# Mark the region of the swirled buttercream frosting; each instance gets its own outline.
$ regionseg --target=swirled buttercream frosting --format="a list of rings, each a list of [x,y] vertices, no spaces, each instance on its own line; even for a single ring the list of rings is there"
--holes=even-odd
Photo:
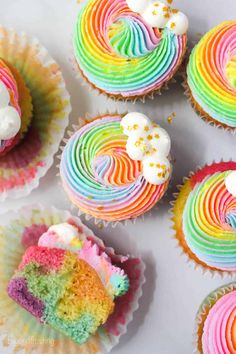
[[[81,72],[88,82],[101,91],[115,97],[128,98],[134,98],[146,95],[154,91],[160,90],[163,85],[174,75],[182,61],[186,48],[187,39],[186,34],[178,35],[168,27],[161,29],[157,27],[153,27],[145,21],[145,18],[138,13],[131,10],[125,0],[88,0],[79,13],[76,24],[73,42],[76,61]]]
[[[198,349],[201,354],[234,354],[236,351],[236,284],[233,283],[218,289],[207,297],[201,307],[198,316],[198,320],[200,324],[198,327]]]
[[[143,171],[142,162],[138,160],[134,160],[128,155],[126,145],[127,147],[128,136],[124,133],[121,124],[121,115],[107,115],[98,118],[78,130],[68,141],[63,151],[60,167],[60,172],[64,188],[73,204],[77,206],[80,210],[97,218],[110,221],[115,221],[138,217],[153,207],[162,197],[168,186],[169,178],[164,177],[164,183],[161,179],[159,184],[154,184],[150,183],[144,178]]]
[[[225,126],[235,128],[236,126],[236,20],[223,23],[214,28],[203,37],[193,50],[187,68],[187,81],[193,101],[193,104],[204,118],[215,121]]]
[[[176,201],[174,208],[174,221],[178,239],[181,245],[191,258],[205,266],[222,271],[227,271],[229,272],[236,271],[236,197],[231,194],[226,185],[226,180],[231,173],[236,170],[236,162],[220,163],[205,167],[194,174],[182,187]]]

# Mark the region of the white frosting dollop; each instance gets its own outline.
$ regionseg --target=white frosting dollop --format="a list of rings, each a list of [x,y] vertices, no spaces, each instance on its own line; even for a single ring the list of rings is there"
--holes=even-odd
[[[9,105],[10,103],[10,96],[6,86],[5,85],[1,80],[0,83],[0,140],[7,140],[12,138],[16,136],[20,129],[21,125],[21,119],[19,114],[17,110],[13,107]]]
[[[126,0],[128,5],[131,10],[140,14],[148,25],[162,29],[166,27],[173,31],[177,35],[182,35],[186,33],[188,29],[189,22],[187,16],[181,12],[175,9],[172,9],[166,2],[151,0]]]
[[[16,136],[20,129],[21,125],[21,119],[19,114],[15,108],[10,106],[6,106],[8,107],[0,108],[0,140],[7,140],[12,138]]]
[[[182,35],[186,33],[188,29],[189,23],[187,16],[183,13],[179,11],[180,12],[174,13],[172,14],[170,20],[167,22],[166,27],[170,29],[177,35]]]
[[[79,237],[78,230],[72,225],[68,223],[62,223],[60,224],[52,225],[48,230],[48,232],[54,232],[57,236],[59,241],[64,242],[62,243],[68,244],[75,238]]]
[[[133,12],[142,13],[144,12],[148,4],[151,3],[151,0],[126,0],[129,7]]]
[[[124,134],[128,136],[126,147],[127,153],[131,159],[142,161],[143,171],[144,178],[150,183],[156,185],[162,184],[169,179],[171,171],[170,163],[168,157],[170,152],[171,144],[170,138],[167,132],[156,124],[151,122],[149,118],[143,114],[136,112],[132,112],[123,117],[121,121],[121,126],[123,130]]]
[[[231,172],[225,179],[225,182],[226,188],[230,194],[232,194],[235,198],[236,196],[236,171]]]

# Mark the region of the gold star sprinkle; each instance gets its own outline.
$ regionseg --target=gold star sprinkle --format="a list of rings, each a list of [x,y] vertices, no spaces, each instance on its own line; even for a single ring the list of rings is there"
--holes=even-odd
[[[161,164],[161,169],[165,170],[166,169],[166,165],[164,163],[162,166]]]
[[[135,142],[135,146],[137,147],[140,147],[141,143],[139,140]]]
[[[156,133],[154,136],[154,138],[159,139],[160,137],[160,135]]]
[[[171,10],[173,14],[176,14],[180,11],[177,9],[173,9]]]
[[[158,3],[154,3],[154,6],[157,7],[160,5]]]
[[[152,135],[148,135],[147,139],[149,140],[149,141],[153,139]]]
[[[154,9],[154,11],[152,11],[152,13],[154,16],[158,14],[157,13]]]
[[[170,4],[172,4],[173,0],[168,0],[166,1]]]
[[[157,152],[157,149],[155,148],[153,148],[153,152]]]
[[[156,167],[159,168],[162,166],[160,164],[156,164]]]
[[[140,141],[144,141],[144,138],[140,137],[139,139]]]
[[[133,127],[134,130],[137,130],[139,128],[138,124],[134,124]]]
[[[169,11],[169,7],[165,6],[164,8],[163,6],[163,11],[166,12],[167,12]]]
[[[154,163],[150,163],[150,167],[154,167]]]
[[[157,175],[158,177],[162,177],[162,173],[159,172]]]
[[[171,29],[175,29],[176,25],[175,21],[174,23],[173,21],[170,26]]]
[[[149,131],[149,127],[147,126],[145,126],[144,129],[147,133]]]
[[[168,19],[170,18],[170,17],[169,13],[167,13],[163,16]]]

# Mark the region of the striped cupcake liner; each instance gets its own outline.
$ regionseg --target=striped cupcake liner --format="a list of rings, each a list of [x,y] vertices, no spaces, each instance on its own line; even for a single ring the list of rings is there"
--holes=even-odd
[[[196,256],[192,252],[186,244],[184,240],[184,235],[178,231],[180,230],[175,226],[178,221],[178,215],[183,212],[184,206],[188,196],[188,193],[184,193],[184,201],[182,201],[181,206],[177,207],[177,203],[178,199],[184,190],[186,185],[196,173],[204,167],[210,167],[212,164],[217,163],[225,162],[222,158],[219,162],[213,160],[210,164],[206,164],[203,166],[197,166],[195,172],[191,171],[188,176],[183,178],[182,183],[176,186],[177,192],[173,193],[173,198],[170,204],[169,214],[172,224],[171,228],[174,232],[172,236],[173,242],[175,243],[175,247],[179,254],[183,258],[190,268],[200,271],[204,275],[209,275],[213,278],[218,278],[223,279],[227,278],[230,279],[235,278],[236,272],[220,270],[209,266],[198,260]]]
[[[170,86],[175,83],[178,76],[182,77],[182,70],[183,72],[182,63],[184,62],[187,51],[187,47],[181,58],[179,59],[179,63],[174,72],[170,76],[168,80],[163,84],[161,88],[152,91],[143,95],[139,95],[130,97],[125,97],[120,94],[116,95],[108,93],[105,91],[100,89],[88,80],[88,79],[84,74],[76,60],[74,55],[73,40],[73,33],[71,36],[71,52],[70,61],[73,69],[75,73],[76,77],[82,86],[86,87],[89,92],[94,92],[98,95],[102,95],[104,97],[109,98],[115,101],[119,102],[140,102],[145,103],[147,99],[153,100],[157,96],[162,95],[164,91],[168,91]],[[78,6],[78,12],[84,7],[89,0],[77,0]]]
[[[194,348],[193,353],[204,354],[202,348],[202,339],[204,324],[207,317],[211,309],[220,298],[228,293],[229,293],[236,290],[236,283],[234,282],[233,282],[226,285],[222,286],[218,288],[214,291],[209,294],[202,303],[197,313],[194,326],[193,340],[193,344]]]
[[[4,156],[0,158],[0,202],[8,198],[16,198],[27,196],[34,189],[38,187],[40,178],[44,176],[53,163],[54,156],[58,149],[61,140],[64,134],[65,129],[68,124],[68,118],[71,111],[70,97],[66,89],[64,80],[59,67],[46,50],[39,42],[36,38],[30,38],[23,32],[18,33],[13,29],[6,29],[0,25],[0,56],[15,67],[21,75],[30,91],[33,105],[33,116],[30,128],[20,143],[12,150]]]
[[[166,190],[162,198],[149,210],[143,214],[137,217],[123,220],[109,221],[104,220],[93,216],[83,211],[71,202],[71,210],[77,213],[79,217],[84,217],[86,221],[93,221],[97,225],[101,225],[104,227],[110,226],[114,228],[119,225],[126,226],[130,223],[135,224],[138,219],[144,221],[146,216],[151,216],[157,212],[158,212],[159,206],[162,204],[168,189],[171,183],[171,177],[170,182],[166,189]],[[124,112],[116,111],[112,113],[107,111],[104,113],[100,113],[95,116],[91,116],[88,112],[84,117],[78,117],[78,124],[73,124],[71,129],[68,130],[64,139],[63,139],[59,149],[60,153],[56,156],[59,161],[61,161],[63,151],[67,143],[72,135],[81,128],[85,125],[91,122],[92,120],[97,119],[106,115],[125,115],[129,112]],[[58,172],[57,176],[60,177],[60,164],[61,163],[57,164]],[[62,182],[60,180],[60,187],[64,190]],[[65,191],[64,192],[69,199]]]
[[[37,205],[29,206],[15,212],[10,212],[4,216],[4,222],[1,227],[0,232],[0,250],[1,254],[0,265],[0,332],[3,346],[13,346],[13,352],[17,353],[23,350],[25,353],[48,354],[63,354],[67,353],[74,354],[104,354],[109,352],[114,346],[118,344],[120,337],[127,332],[127,325],[132,321],[134,312],[139,308],[139,300],[142,295],[142,287],[145,281],[145,266],[142,260],[138,257],[126,257],[116,254],[113,249],[105,246],[102,240],[96,237],[90,229],[83,224],[78,217],[72,216],[71,212],[56,209],[55,207],[45,208],[41,205]],[[115,264],[124,269],[130,280],[130,287],[128,292],[115,301],[115,310],[108,320],[105,325],[101,326],[94,335],[93,334],[85,344],[79,345],[69,339],[61,333],[56,331],[48,326],[40,324],[35,318],[9,298],[6,291],[7,285],[19,263],[27,247],[31,245],[37,244],[39,238],[51,225],[71,221],[72,219],[82,230],[84,235],[93,239],[93,241],[109,255]]]

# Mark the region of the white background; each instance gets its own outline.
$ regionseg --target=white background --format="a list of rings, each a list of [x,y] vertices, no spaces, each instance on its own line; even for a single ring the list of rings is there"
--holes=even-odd
[[[175,246],[168,209],[172,194],[184,176],[197,167],[213,160],[236,158],[236,136],[209,126],[196,116],[188,103],[179,84],[171,85],[170,90],[157,97],[153,101],[147,100],[145,104],[141,103],[132,104],[116,103],[90,92],[76,79],[69,60],[71,53],[71,34],[78,8],[75,0],[0,0],[0,22],[5,25],[26,31],[29,35],[37,37],[61,66],[72,100],[73,111],[69,123],[76,122],[78,116],[83,116],[86,112],[95,113],[108,109],[113,113],[117,108],[121,111],[132,110],[144,112],[167,129],[172,139],[172,153],[176,160],[172,185],[164,201],[152,216],[146,216],[144,223],[140,218],[135,225],[129,224],[126,228],[120,227],[114,232],[112,229],[100,230],[99,234],[109,243],[125,253],[140,253],[146,263],[146,281],[143,298],[141,299],[139,311],[135,313],[134,320],[128,327],[128,333],[120,339],[120,344],[113,350],[114,354],[146,353],[153,354],[189,354],[193,351],[192,336],[195,315],[201,302],[208,293],[220,285],[227,283],[231,279],[214,278],[190,267]],[[236,14],[236,0],[176,0],[174,5],[186,13],[190,20],[190,40],[196,41],[200,34],[225,20],[233,19]],[[40,202],[46,205],[54,205],[59,208],[69,209],[70,205],[59,184],[59,179],[56,175],[56,161],[46,176],[41,180],[40,187],[27,198],[16,201],[5,202],[0,205],[0,213],[10,208],[16,208],[31,203]],[[177,115],[172,124],[168,124],[166,118],[173,110]],[[10,349],[0,348],[1,353],[11,353]]]

